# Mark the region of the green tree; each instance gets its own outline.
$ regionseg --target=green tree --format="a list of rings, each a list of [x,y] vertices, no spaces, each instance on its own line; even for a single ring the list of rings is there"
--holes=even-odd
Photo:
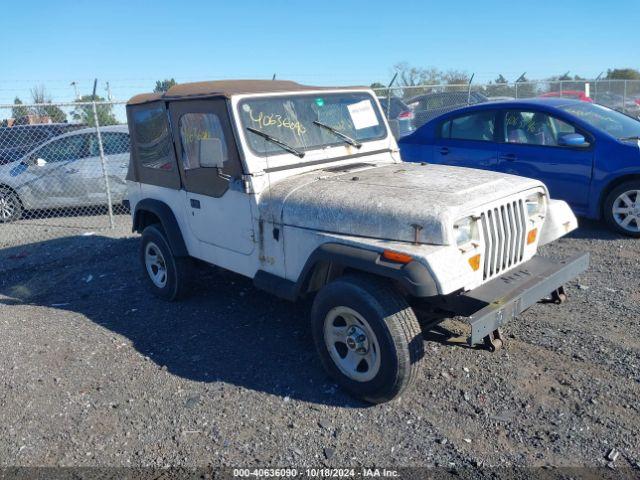
[[[494,83],[499,84],[504,84],[508,83],[508,80],[501,74],[499,74],[499,75],[494,82]]]
[[[52,122],[61,123],[68,121],[65,112],[61,110],[58,106],[51,104],[52,100],[46,89],[42,84],[31,89],[32,100],[34,104],[42,104],[33,108],[36,115],[41,116],[48,116]],[[41,105],[43,104],[50,104],[52,105]]]
[[[30,114],[28,107],[23,106],[22,107],[23,103],[19,97],[15,97],[14,102],[13,102],[16,106],[12,108],[12,117],[15,119],[19,119],[26,116]]]
[[[609,79],[612,80],[617,79],[636,80],[640,80],[640,71],[636,69],[630,68],[623,68],[619,69],[615,68],[616,69],[608,69],[605,79]]]
[[[72,118],[77,121],[92,127],[95,127],[95,119],[92,104],[86,105],[76,105],[71,113]],[[98,104],[96,107],[99,126],[113,125],[118,123],[113,111],[113,106],[110,104]],[[75,103],[104,102],[104,98],[97,95],[82,95]]]
[[[156,93],[162,93],[167,91],[173,86],[177,85],[177,83],[174,78],[169,78],[171,79],[157,80],[155,86],[155,87],[153,91]]]

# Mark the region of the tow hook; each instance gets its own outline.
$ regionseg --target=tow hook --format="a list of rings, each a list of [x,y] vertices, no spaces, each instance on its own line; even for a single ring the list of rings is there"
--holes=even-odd
[[[501,329],[498,328],[485,337],[484,338],[484,343],[486,348],[491,352],[495,352],[499,350],[503,347],[503,339]]]
[[[564,286],[560,286],[558,289],[554,290],[551,294],[551,301],[556,304],[561,304],[566,302],[567,300],[567,295],[565,291]]]

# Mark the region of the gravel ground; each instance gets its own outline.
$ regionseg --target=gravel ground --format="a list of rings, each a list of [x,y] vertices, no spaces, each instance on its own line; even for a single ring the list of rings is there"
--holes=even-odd
[[[137,257],[138,239],[124,234],[77,236],[0,250],[0,465],[41,466],[262,466],[303,465],[454,466],[578,466],[640,469],[640,372],[640,324],[640,241],[620,237],[586,221],[583,229],[545,249],[546,255],[564,256],[583,251],[592,252],[592,268],[569,286],[570,301],[563,305],[537,304],[505,328],[506,348],[496,353],[460,346],[446,339],[464,327],[450,319],[437,332],[425,333],[426,354],[416,388],[395,402],[371,407],[348,398],[329,381],[317,362],[307,321],[308,303],[288,304],[253,288],[251,280],[217,269],[202,269],[192,296],[181,303],[168,304],[151,297],[146,291]],[[614,463],[606,458],[613,448],[618,455]]]

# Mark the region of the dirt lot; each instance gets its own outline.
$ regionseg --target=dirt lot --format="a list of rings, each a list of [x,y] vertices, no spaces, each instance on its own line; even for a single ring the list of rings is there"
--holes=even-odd
[[[640,346],[640,241],[619,237],[590,223],[544,252],[555,257],[590,250],[593,267],[569,288],[570,301],[562,306],[539,303],[506,328],[506,348],[496,353],[456,346],[446,339],[462,325],[448,320],[442,330],[425,334],[427,353],[416,388],[397,402],[372,407],[350,400],[329,381],[317,363],[307,322],[308,304],[289,305],[253,288],[251,281],[213,268],[199,272],[193,296],[181,303],[166,304],[147,294],[137,256],[138,239],[130,236],[78,236],[0,250],[0,464],[4,465],[239,466],[313,465],[444,466],[509,465],[606,466],[611,448],[620,453],[611,468],[640,468]]]

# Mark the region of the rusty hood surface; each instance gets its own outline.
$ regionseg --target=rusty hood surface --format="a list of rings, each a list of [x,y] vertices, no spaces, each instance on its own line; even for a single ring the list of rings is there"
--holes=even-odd
[[[260,198],[260,215],[263,220],[290,226],[327,232],[389,240],[414,242],[415,238],[415,225],[419,226],[419,243],[446,245],[452,242],[450,231],[453,223],[481,206],[541,185],[540,181],[499,173],[474,169],[427,164],[400,163],[377,166],[373,165],[335,172],[320,170],[287,178],[271,186]]]

